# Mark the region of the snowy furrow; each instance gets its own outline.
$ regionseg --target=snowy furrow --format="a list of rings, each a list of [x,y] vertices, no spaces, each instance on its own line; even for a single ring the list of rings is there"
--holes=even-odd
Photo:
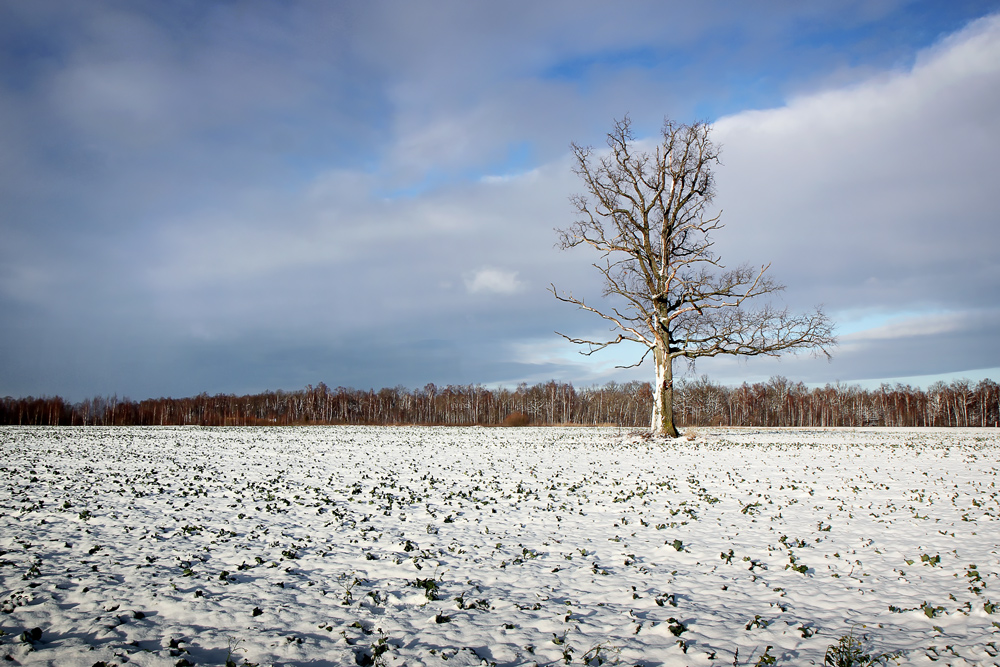
[[[893,654],[900,664],[998,664],[1000,557],[998,553],[1000,434],[993,430],[799,429],[702,429],[695,440],[651,441],[618,429],[306,427],[284,428],[28,428],[0,427],[0,653],[13,665],[327,665],[734,664],[823,664],[826,652],[853,639],[866,655]]]

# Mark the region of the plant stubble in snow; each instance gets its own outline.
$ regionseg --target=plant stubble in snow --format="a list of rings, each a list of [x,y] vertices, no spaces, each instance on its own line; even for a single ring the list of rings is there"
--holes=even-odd
[[[0,429],[0,578],[0,654],[19,664],[80,665],[315,665],[732,664],[738,649],[740,664],[822,664],[830,655],[897,656],[898,664],[993,664],[1000,595],[996,534],[1000,435],[989,430],[789,429],[702,429],[695,441],[651,442],[610,429],[537,428],[531,429],[335,427],[269,428],[8,428]]]

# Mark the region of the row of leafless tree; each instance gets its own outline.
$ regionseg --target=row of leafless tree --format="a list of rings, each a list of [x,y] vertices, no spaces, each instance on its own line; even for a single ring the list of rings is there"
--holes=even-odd
[[[772,377],[767,383],[745,384],[735,388],[713,384],[704,376],[696,381],[682,383],[677,408],[683,424],[748,426],[985,426],[996,427],[1000,421],[1000,385],[989,379],[974,384],[967,380],[957,380],[950,383],[938,382],[924,390],[906,385],[882,385],[876,389],[863,389],[855,385],[839,384],[810,389],[801,383],[793,383],[782,377]]]
[[[526,415],[532,424],[608,424],[648,428],[653,402],[652,386],[639,381],[577,389],[571,384],[552,381],[531,386],[522,383],[515,388],[488,389],[480,385],[427,386],[414,390],[398,387],[378,390],[332,389],[323,384],[297,391],[276,391],[244,396],[203,394],[182,399],[164,398],[135,401],[114,397],[92,398],[72,405],[59,398],[0,398],[0,425],[206,425],[370,424],[499,425],[515,413]],[[1000,385],[988,379],[974,384],[966,380],[935,384],[924,390],[904,385],[885,385],[873,390],[841,384],[811,389],[778,376],[766,382],[732,387],[714,384],[704,375],[699,380],[679,382],[675,391],[675,410],[679,423],[689,425],[778,426],[997,426],[1000,421]]]
[[[551,382],[529,386],[523,383],[514,388],[488,389],[479,384],[438,387],[431,383],[414,391],[403,387],[363,390],[340,387],[332,389],[322,383],[297,391],[277,391],[245,396],[200,394],[196,397],[147,399],[139,402],[113,397],[97,397],[71,405],[60,398],[7,398],[0,400],[0,424],[39,425],[183,425],[338,424],[436,424],[444,425],[500,424],[513,413],[525,414],[533,424],[575,423],[590,424],[612,423],[632,426],[647,422],[651,401],[651,391],[648,383],[610,384],[579,390],[571,384]]]

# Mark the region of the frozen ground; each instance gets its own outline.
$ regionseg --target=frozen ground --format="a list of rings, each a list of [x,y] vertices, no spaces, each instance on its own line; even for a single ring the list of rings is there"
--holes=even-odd
[[[648,442],[619,429],[387,428],[24,428],[0,427],[0,654],[7,664],[75,666],[144,665],[460,665],[593,664],[690,665],[822,664],[827,648],[852,635],[866,655],[897,653],[899,664],[999,665],[1000,541],[997,479],[1000,435],[996,430],[817,430],[701,429],[696,441]]]

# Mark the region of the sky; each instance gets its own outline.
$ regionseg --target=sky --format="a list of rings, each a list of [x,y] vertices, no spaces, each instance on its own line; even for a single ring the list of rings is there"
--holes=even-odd
[[[1000,218],[993,200],[1000,177],[1000,0],[841,0],[833,2],[609,2],[305,1],[0,0],[0,396],[151,397],[299,389],[309,384],[369,388],[480,383],[507,386],[555,380],[580,386],[654,378],[651,361],[629,370],[643,350],[619,345],[587,358],[554,332],[583,337],[607,335],[604,321],[554,299],[549,285],[599,303],[603,287],[586,249],[559,250],[555,230],[573,223],[571,196],[584,190],[572,170],[570,143],[601,147],[616,120],[628,114],[639,137],[654,141],[664,120],[709,121],[722,152],[714,204],[726,226],[713,237],[725,265],[770,264],[769,274],[786,286],[778,303],[798,312],[821,305],[838,326],[832,361],[805,354],[775,358],[717,358],[675,371],[732,385],[780,376],[814,385],[1000,378]]]

